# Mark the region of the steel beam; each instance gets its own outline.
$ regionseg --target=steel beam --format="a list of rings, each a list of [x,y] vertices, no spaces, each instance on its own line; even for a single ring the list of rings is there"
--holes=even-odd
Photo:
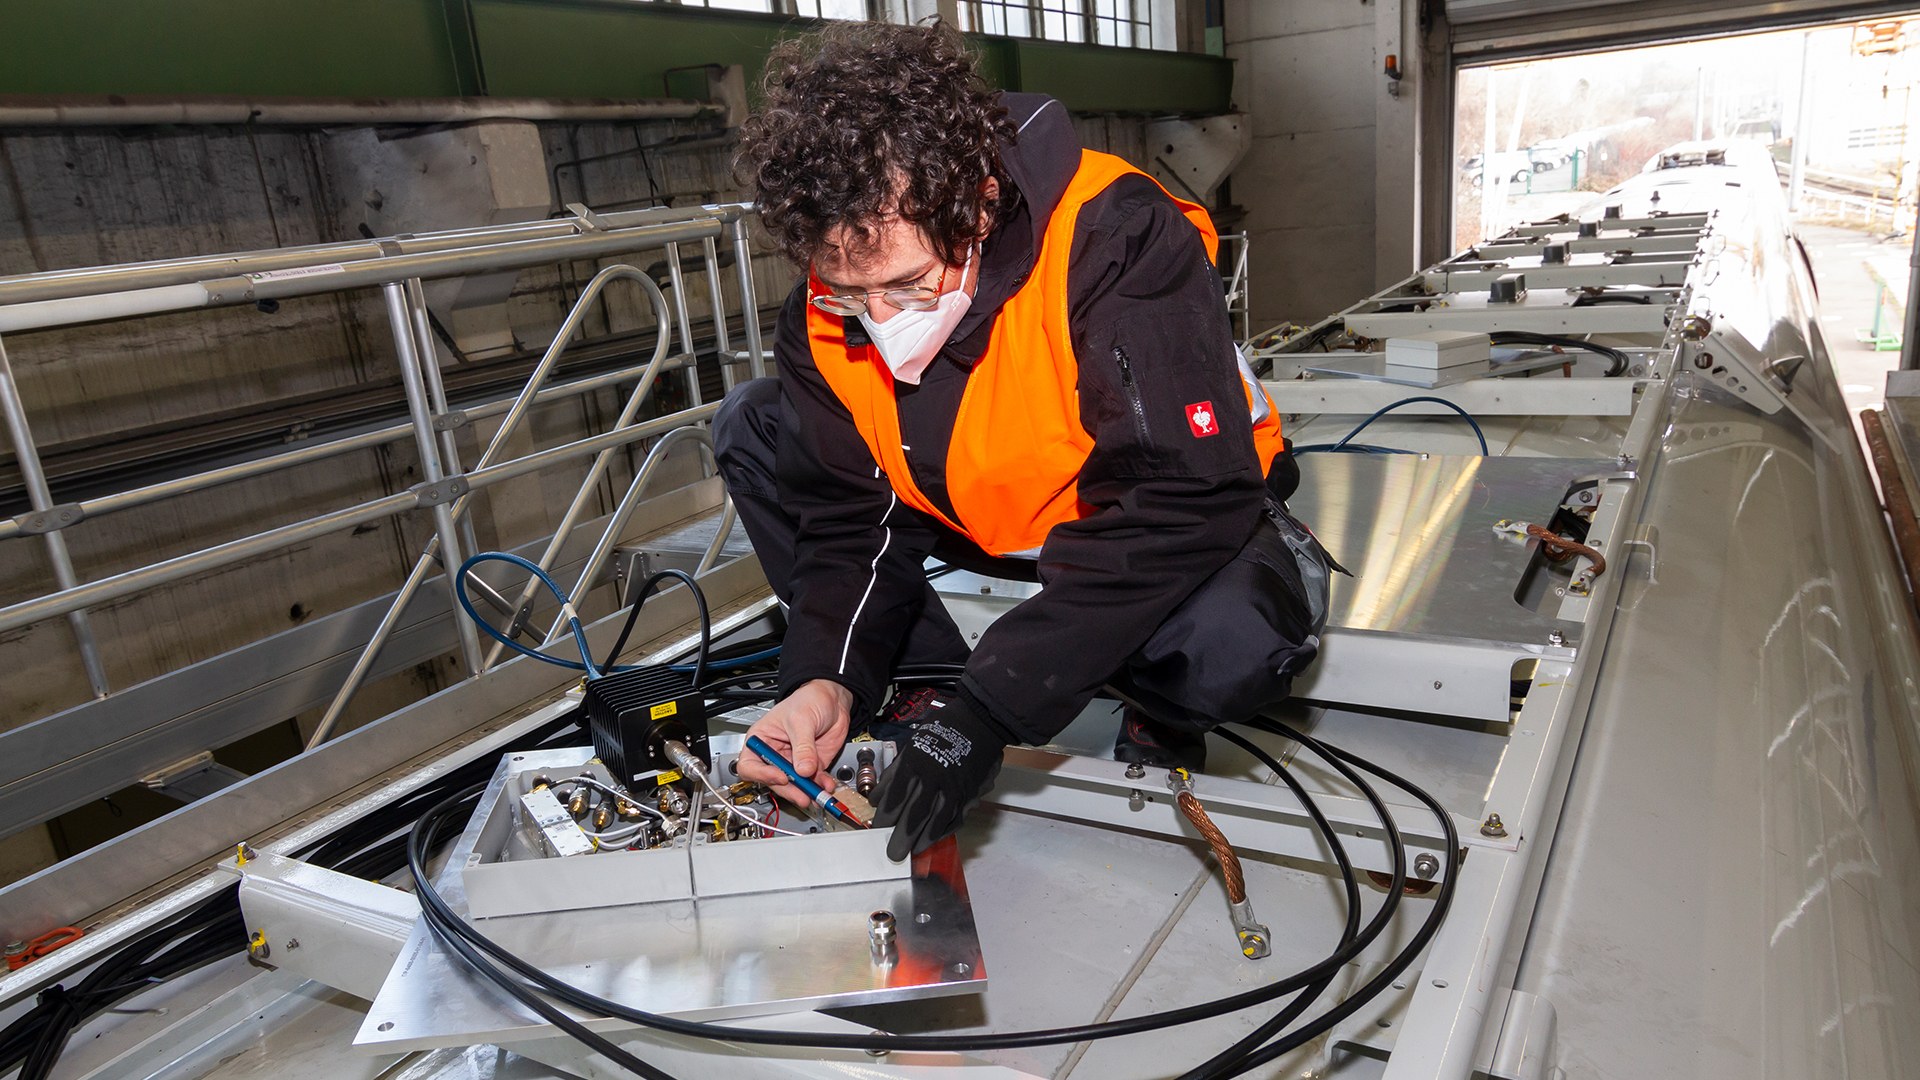
[[[293,268],[287,270],[225,277],[209,277],[183,284],[62,299],[26,302],[0,308],[0,334],[163,313],[283,299],[401,282],[410,278],[433,279],[490,271],[518,269],[572,259],[592,259],[717,235],[727,222],[726,214],[714,213],[710,218],[574,235],[499,242],[476,248]]]
[[[1585,377],[1569,379],[1556,377],[1475,379],[1432,389],[1419,389],[1362,378],[1320,378],[1263,382],[1281,413],[1365,415],[1412,394],[1442,398],[1454,402],[1475,416],[1631,416],[1640,384],[1634,379]],[[1421,402],[1395,410],[1402,415],[1458,415],[1442,406]]]
[[[1175,805],[1166,769],[1150,769],[1133,778],[1124,763],[1012,746],[1005,751],[1001,775],[983,801],[1003,808],[1198,842],[1204,840]],[[1333,857],[1300,802],[1283,786],[1195,774],[1192,789],[1237,850],[1331,864]],[[1340,837],[1355,867],[1384,873],[1391,870],[1392,858],[1377,816],[1361,798],[1315,793],[1314,799]],[[1388,802],[1388,808],[1409,851],[1443,851],[1444,834],[1425,807]],[[1455,818],[1464,842],[1501,845],[1474,832],[1479,818]]]

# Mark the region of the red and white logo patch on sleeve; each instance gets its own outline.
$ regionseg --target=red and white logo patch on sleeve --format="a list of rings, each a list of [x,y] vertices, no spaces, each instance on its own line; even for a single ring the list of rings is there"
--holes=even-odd
[[[1186,416],[1193,436],[1197,438],[1213,436],[1220,433],[1211,401],[1204,401],[1186,406]]]

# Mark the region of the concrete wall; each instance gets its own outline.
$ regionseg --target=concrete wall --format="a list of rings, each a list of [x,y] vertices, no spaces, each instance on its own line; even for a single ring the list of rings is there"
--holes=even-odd
[[[1288,320],[1305,323],[1322,318],[1405,276],[1420,264],[1416,186],[1422,166],[1441,152],[1422,136],[1417,118],[1428,80],[1418,61],[1412,0],[1227,0],[1226,51],[1236,62],[1235,104],[1253,118],[1253,147],[1231,177],[1231,200],[1245,210],[1250,242],[1253,321],[1257,328]],[[1382,66],[1388,53],[1399,55],[1405,75],[1398,96],[1390,94]]]
[[[735,200],[731,136],[698,122],[635,124],[485,124],[446,128],[76,130],[0,133],[0,275],[540,218],[572,201],[600,209]],[[289,300],[273,312],[236,307],[12,336],[6,342],[38,444],[48,448],[157,447],[163,439],[190,441],[293,401],[376,391],[396,380],[394,349],[377,291]],[[113,687],[124,688],[396,588],[431,533],[423,513],[328,537],[95,609],[91,615]],[[406,442],[81,523],[67,532],[81,580],[91,580],[399,490],[420,480],[416,454]],[[595,266],[580,263],[429,285],[429,304],[461,348],[439,357],[450,378],[467,362],[545,346]],[[90,697],[66,621],[54,619],[0,636],[0,731],[50,715]],[[476,532],[482,546],[514,546],[551,533],[584,473],[584,461],[505,484],[477,502]],[[543,405],[532,413],[518,451],[560,444],[610,426],[625,389]],[[460,672],[451,655],[370,687],[357,698],[347,726],[367,721],[444,686]],[[52,570],[37,539],[0,541],[0,606],[53,591]],[[637,286],[616,284],[583,326],[588,338],[649,331],[653,316]],[[1087,145],[1141,160],[1141,121],[1085,117],[1076,122]],[[55,852],[43,829],[0,840],[0,883],[46,864]],[[771,257],[755,262],[761,300],[775,304],[790,286],[794,269]],[[641,455],[618,462],[592,514],[606,513]],[[472,463],[495,429],[492,421],[460,431],[462,460]],[[128,486],[109,477],[84,490],[56,485],[56,502]],[[710,306],[697,284],[689,292],[696,328]],[[661,381],[662,407],[678,408],[679,379]],[[664,256],[646,251],[633,257],[643,268]],[[279,435],[290,443],[303,436],[296,422]],[[690,447],[681,468],[697,465]]]

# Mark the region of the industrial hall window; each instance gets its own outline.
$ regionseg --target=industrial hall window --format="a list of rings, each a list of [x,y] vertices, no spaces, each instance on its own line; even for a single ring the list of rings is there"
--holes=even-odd
[[[986,34],[1066,42],[1153,48],[1153,0],[961,0],[959,7],[961,29]]]
[[[835,19],[858,20],[882,18],[877,12],[874,0],[652,0],[652,2],[681,6]]]

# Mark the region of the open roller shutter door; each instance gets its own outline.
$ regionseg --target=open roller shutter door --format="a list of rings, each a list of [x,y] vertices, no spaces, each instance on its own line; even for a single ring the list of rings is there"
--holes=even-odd
[[[1796,0],[1792,2],[1743,2],[1739,0],[1443,0],[1451,27],[1455,61],[1465,63],[1629,46],[1684,39],[1880,17],[1920,10],[1920,0],[1887,3],[1880,0]]]

